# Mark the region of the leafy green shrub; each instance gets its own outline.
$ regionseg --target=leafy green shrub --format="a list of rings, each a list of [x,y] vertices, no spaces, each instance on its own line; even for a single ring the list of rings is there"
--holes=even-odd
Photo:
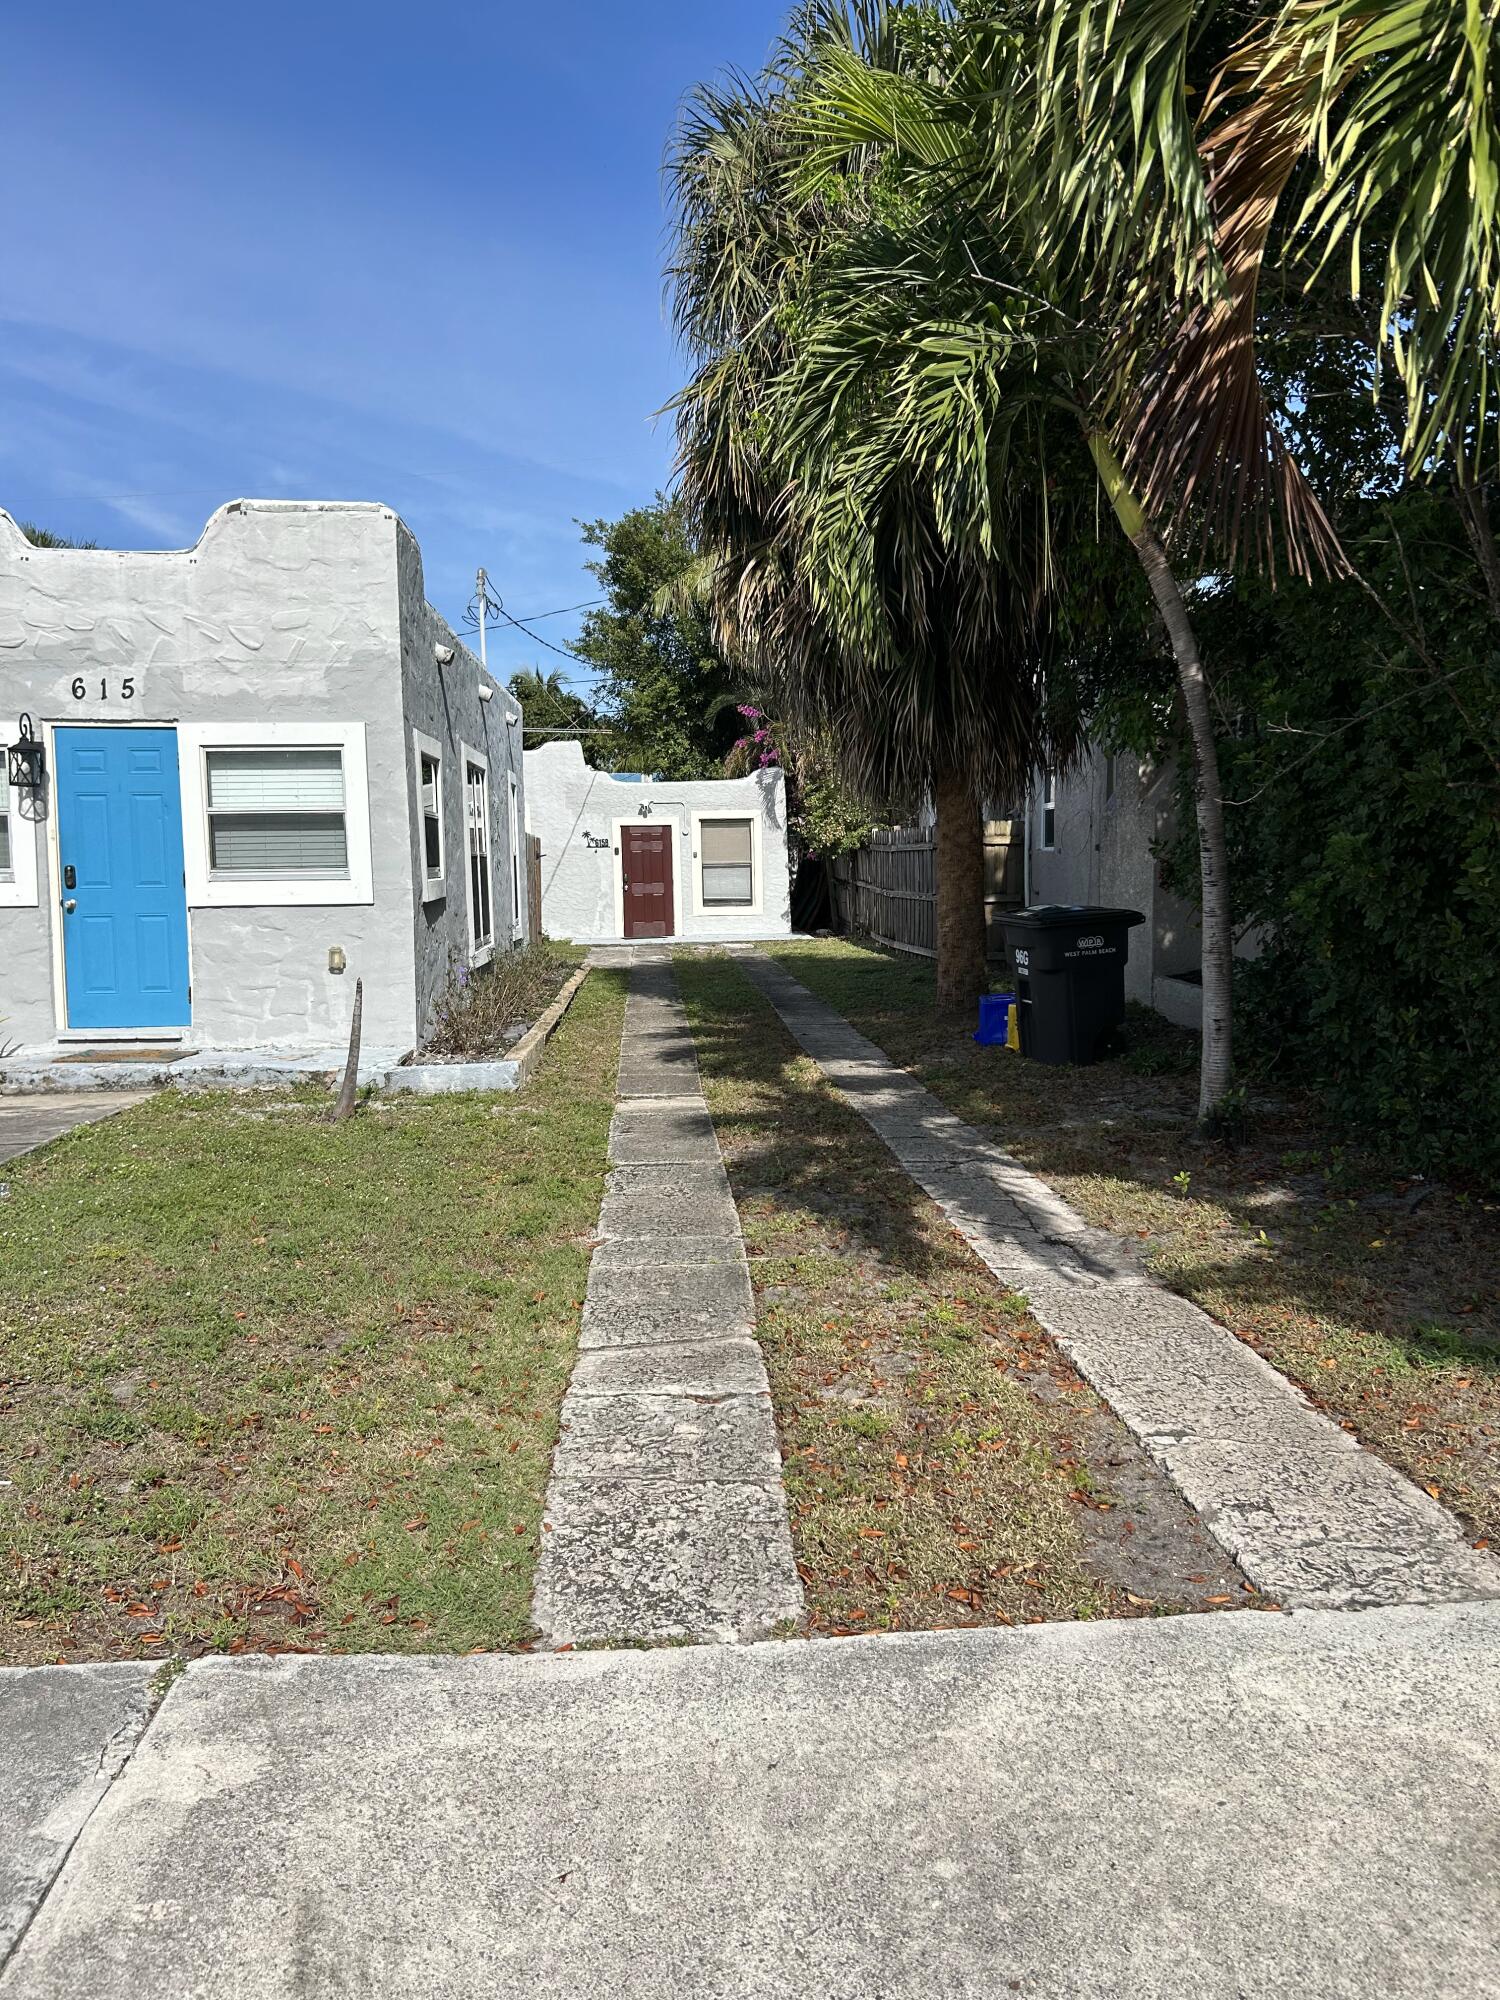
[[[1500,1180],[1500,638],[1451,500],[1420,489],[1368,507],[1348,543],[1361,571],[1399,612],[1405,633],[1382,619],[1358,582],[1271,587],[1244,579],[1199,606],[1200,635],[1221,718],[1221,755],[1236,920],[1267,927],[1262,956],[1237,966],[1237,1043],[1248,1066],[1315,1086],[1333,1111],[1387,1143],[1399,1164]],[[1180,837],[1166,858],[1176,884],[1190,892],[1197,872],[1190,799],[1184,794]]]

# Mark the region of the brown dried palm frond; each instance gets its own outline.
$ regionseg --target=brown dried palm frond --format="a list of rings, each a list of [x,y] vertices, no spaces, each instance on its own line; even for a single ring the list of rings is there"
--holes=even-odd
[[[1317,84],[1295,65],[1283,65],[1277,89],[1269,87],[1260,42],[1245,47],[1218,79],[1200,120],[1200,144],[1215,257],[1223,282],[1189,294],[1187,305],[1138,374],[1135,406],[1122,457],[1150,512],[1167,519],[1179,508],[1202,528],[1210,549],[1232,567],[1246,550],[1271,575],[1281,558],[1300,576],[1347,573],[1348,564],[1335,531],[1269,408],[1259,374],[1257,336],[1261,279],[1268,247],[1287,190],[1305,157],[1309,109]],[[1148,261],[1145,282],[1154,282]]]

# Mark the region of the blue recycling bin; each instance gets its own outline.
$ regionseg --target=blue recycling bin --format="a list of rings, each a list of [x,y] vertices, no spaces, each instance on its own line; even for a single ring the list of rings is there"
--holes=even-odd
[[[1005,1045],[1008,1040],[1009,1013],[1015,1002],[1015,993],[981,995],[979,1002],[979,1026],[973,1038],[982,1045]]]

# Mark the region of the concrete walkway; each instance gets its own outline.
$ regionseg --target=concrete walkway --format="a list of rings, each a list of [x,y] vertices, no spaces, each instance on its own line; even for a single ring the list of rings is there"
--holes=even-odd
[[[1186,1300],[1155,1285],[1109,1233],[1092,1229],[1042,1181],[956,1116],[836,1012],[763,954],[736,954],[741,967],[836,1088],[861,1114],[999,1280],[1028,1299],[1034,1316],[1134,1433],[1258,1589],[1287,1606],[1348,1608],[1500,1597],[1500,1561],[1471,1547],[1448,1511],[1359,1445],[1250,1348]]]
[[[128,1759],[149,1720],[153,1705],[150,1682],[159,1669],[153,1664],[129,1663],[0,1671],[0,1964],[11,1952],[60,1871],[73,1844]]]
[[[630,976],[607,1185],[582,1321],[579,1360],[565,1400],[547,1500],[532,1616],[551,1646],[619,1638],[740,1640],[764,1636],[802,1613],[767,1381],[754,1330],[754,1308],[738,1217],[701,1090],[692,1038],[665,953],[636,951]]]
[[[101,1121],[142,1100],[146,1092],[82,1091],[61,1096],[46,1093],[0,1095],[0,1164],[47,1145],[70,1130]]]
[[[546,2000],[1054,2000],[1477,2000],[1500,1993],[1500,1675],[1500,1605],[1353,1614],[1234,1615],[862,1639],[505,1658],[204,1660],[179,1679],[92,1818],[0,1981],[2,2000],[102,2000],[222,1995],[247,2000],[419,2000],[516,1992]],[[0,1676],[0,1761],[11,1743],[8,1706],[47,1669]]]

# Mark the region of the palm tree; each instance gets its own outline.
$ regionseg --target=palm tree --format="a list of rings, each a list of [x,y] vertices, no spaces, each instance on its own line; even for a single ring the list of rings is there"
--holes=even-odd
[[[1435,259],[1460,283],[1494,275],[1489,222],[1473,232],[1455,211],[1452,169],[1435,168],[1391,220],[1400,174],[1389,158],[1356,188],[1340,188],[1327,162],[1351,160],[1320,123],[1357,52],[1371,69],[1354,125],[1379,131],[1395,65],[1380,52],[1391,9],[1375,0],[1294,1],[1242,46],[1212,50],[1213,6],[1177,0],[1133,8],[1086,0],[1054,0],[1041,10],[898,8],[924,37],[924,66],[882,64],[870,50],[824,43],[801,103],[814,144],[804,186],[857,153],[896,171],[905,244],[925,246],[900,269],[847,266],[817,344],[823,369],[855,364],[908,388],[953,466],[968,469],[954,502],[989,529],[994,455],[1044,438],[1032,414],[1041,405],[1075,424],[1157,607],[1172,649],[1192,749],[1201,874],[1205,1004],[1199,1118],[1212,1124],[1231,1087],[1233,936],[1218,764],[1207,680],[1168,539],[1194,568],[1246,559],[1306,575],[1347,567],[1335,534],[1268,408],[1257,369],[1259,281],[1269,245],[1293,236],[1316,270],[1344,229],[1378,220],[1409,239],[1424,201],[1446,214]],[[1487,138],[1487,114],[1461,115],[1454,51],[1488,61],[1489,34],[1454,34],[1450,12],[1434,5],[1421,33],[1402,10],[1406,63],[1428,86],[1446,62],[1450,102],[1423,127],[1430,139],[1467,133],[1471,176],[1500,154]],[[1426,398],[1410,432],[1429,442],[1454,420],[1435,413],[1451,388],[1470,437],[1480,426],[1489,362],[1486,335]],[[908,324],[884,351],[856,364],[870,330],[865,284],[906,283],[936,246],[945,276],[911,294]],[[1320,146],[1326,159],[1291,226],[1280,211],[1301,164]],[[1431,303],[1451,357],[1473,338],[1472,311]],[[1387,296],[1388,341],[1406,366],[1423,335],[1403,317]],[[1194,68],[1208,105],[1196,122],[1187,107]],[[1482,489],[1471,512],[1487,535]],[[1500,607],[1500,560],[1489,568]]]
[[[1251,15],[1247,32],[1212,62],[1205,88],[1192,89],[1192,67],[1223,15],[1211,0],[1155,0],[1144,8],[1051,0],[1032,113],[1033,139],[1050,138],[1052,170],[1038,252],[1108,272],[1116,284],[1131,384],[1116,406],[1117,453],[1144,518],[1196,520],[1231,563],[1246,550],[1266,569],[1282,554],[1294,574],[1350,571],[1344,552],[1264,402],[1260,347],[1262,278],[1342,306],[1344,325],[1365,323],[1372,397],[1383,400],[1392,375],[1403,407],[1401,457],[1408,476],[1451,479],[1495,617],[1500,620],[1500,561],[1491,527],[1487,484],[1497,474],[1496,361],[1500,349],[1500,45],[1496,6],[1389,0],[1291,0]]]
[[[1188,563],[1252,561],[1306,575],[1346,567],[1337,539],[1265,401],[1257,365],[1261,278],[1269,259],[1297,261],[1326,288],[1332,259],[1353,252],[1348,294],[1359,300],[1361,247],[1384,272],[1376,348],[1402,385],[1409,467],[1451,466],[1498,614],[1500,579],[1483,484],[1495,457],[1492,371],[1500,328],[1500,137],[1495,118],[1495,9],[1378,0],[1288,0],[1228,50],[1211,42],[1224,13],[1205,0],[1160,0],[1135,8],[1086,0],[972,10],[894,3],[874,21],[819,11],[795,78],[782,211],[807,215],[831,185],[844,211],[777,268],[797,281],[764,292],[746,325],[782,351],[752,388],[742,417],[776,439],[776,468],[796,475],[737,521],[725,510],[726,540],[755,552],[735,578],[742,600],[798,590],[826,629],[883,600],[872,510],[918,466],[943,550],[1001,546],[1015,457],[1059,448],[1058,415],[1075,425],[1159,610],[1173,650],[1193,752],[1202,881],[1205,1022],[1199,1115],[1211,1119],[1230,1088],[1232,936],[1218,770],[1207,683],[1167,539]],[[881,196],[850,228],[846,189],[861,173]]]
[[[568,688],[559,670],[552,670],[544,675],[538,667],[516,670],[508,682],[509,691],[521,705],[526,748],[536,748],[544,741],[561,733],[576,731],[591,733],[598,727],[596,713],[588,701]]]
[[[976,469],[954,459],[957,406],[942,424],[915,371],[888,368],[914,296],[931,303],[948,278],[954,246],[923,245],[908,268],[906,240],[882,218],[883,192],[861,158],[810,179],[813,138],[804,115],[809,78],[827,52],[902,73],[916,53],[902,8],[841,9],[814,4],[796,15],[783,47],[759,83],[700,89],[686,111],[669,164],[677,214],[671,278],[677,323],[696,370],[676,402],[681,472],[720,640],[794,729],[837,745],[842,775],[858,794],[885,804],[931,791],[937,814],[937,968],[939,1004],[964,1007],[985,987],[982,800],[1021,789],[1038,760],[1067,757],[1077,744],[1072,722],[1046,708],[1046,666],[1058,639],[1051,553],[1069,515],[1065,497],[1047,490],[1045,454],[1025,450],[985,467],[992,502],[984,519],[962,496]],[[860,313],[861,353],[843,346],[855,323],[841,308],[841,291]]]
[[[1134,258],[1145,281],[1169,283],[1187,307],[1176,374],[1194,404],[1169,448],[1165,410],[1144,431],[1154,489],[1220,499],[1266,476],[1269,442],[1252,430],[1235,439],[1232,417],[1255,371],[1256,291],[1262,272],[1277,265],[1356,304],[1375,296],[1373,392],[1392,370],[1406,406],[1402,456],[1413,473],[1443,467],[1470,481],[1494,475],[1497,446],[1493,412],[1500,334],[1500,24],[1494,4],[1448,5],[1442,0],[1292,0],[1252,14],[1247,32],[1214,63],[1205,91],[1189,89],[1190,54],[1218,12],[1211,0],[1154,0],[1150,8],[1100,8],[1088,0],[1053,0],[1046,112],[1070,137],[1070,191],[1058,209],[1059,231],[1094,255]]]
[[[880,594],[883,508],[917,480],[937,546],[970,569],[993,565],[1010,587],[1016,625],[1030,632],[1035,714],[1046,732],[1045,647],[1035,635],[1055,636],[1057,592],[1069,566],[1065,497],[1101,484],[1159,611],[1173,652],[1193,751],[1202,883],[1204,1030],[1199,1116],[1211,1123],[1232,1085],[1231,973],[1233,944],[1220,787],[1208,689],[1185,600],[1161,533],[1126,471],[1125,448],[1164,318],[1122,258],[1112,267],[1058,251],[1051,150],[1039,144],[1047,45],[1028,9],[962,20],[900,1],[883,11],[884,36],[822,33],[797,76],[790,121],[799,144],[785,170],[804,203],[853,178],[874,186],[880,198],[850,226],[846,201],[795,289],[796,338],[755,397],[778,448],[777,520],[796,523],[801,581],[823,628],[848,629]],[[889,676],[897,661],[871,648],[876,673]]]
[[[83,550],[95,550],[98,545],[94,540],[80,541],[59,535],[48,529],[30,521],[17,523],[21,533],[33,546],[46,549]]]

